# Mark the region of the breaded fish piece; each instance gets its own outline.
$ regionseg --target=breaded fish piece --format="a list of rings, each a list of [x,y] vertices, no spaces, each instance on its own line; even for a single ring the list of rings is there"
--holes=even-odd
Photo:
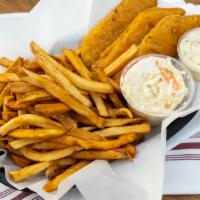
[[[186,32],[192,29],[200,26],[200,15],[183,16],[173,15],[172,16],[168,16],[162,19],[144,38],[139,46],[139,49],[137,55],[136,53],[136,57],[152,53],[155,53],[168,55],[174,57],[177,55],[177,45],[180,37]]]
[[[95,63],[95,62],[99,57],[102,52],[123,32],[135,17],[138,13],[148,8],[149,8],[153,7],[157,5],[157,0],[123,0],[120,4],[95,26],[84,38],[81,45],[81,56],[84,62],[87,66],[90,66]]]
[[[169,15],[177,14],[178,15],[184,15],[185,13],[184,9],[178,8],[163,8],[153,7],[155,8],[151,8],[139,13],[136,17],[128,27],[120,36],[117,40],[116,40],[108,47],[106,49],[101,55],[99,59],[96,63],[96,65],[99,65],[105,68],[107,66],[113,62],[116,59],[132,45],[132,44],[139,45],[142,40],[149,31],[163,18]]]

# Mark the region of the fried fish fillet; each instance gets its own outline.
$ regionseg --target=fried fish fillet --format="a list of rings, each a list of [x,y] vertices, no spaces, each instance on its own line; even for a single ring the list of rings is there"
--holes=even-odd
[[[184,9],[178,8],[163,8],[153,7],[155,8],[151,8],[139,13],[136,17],[123,33],[120,36],[117,40],[116,40],[108,47],[105,50],[101,55],[99,59],[95,64],[95,65],[99,65],[105,68],[107,66],[113,62],[116,59],[132,45],[132,44],[139,45],[142,40],[149,31],[163,18],[169,15],[174,15],[172,14],[180,15],[184,15],[185,13]]]
[[[174,57],[177,55],[177,45],[180,37],[186,32],[192,29],[200,26],[200,15],[183,16],[173,15],[172,16],[168,16],[162,19],[144,38],[139,46],[139,48],[138,52],[135,56],[140,56],[152,53],[155,53],[168,55]]]
[[[83,40],[81,46],[81,56],[84,62],[87,66],[91,66],[98,59],[100,55],[105,49],[107,47],[123,32],[135,17],[138,13],[148,8],[149,8],[153,7],[157,5],[157,0],[123,0],[116,8],[96,25],[88,34]]]

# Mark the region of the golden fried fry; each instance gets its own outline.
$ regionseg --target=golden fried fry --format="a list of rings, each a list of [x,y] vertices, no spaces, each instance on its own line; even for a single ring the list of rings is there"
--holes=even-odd
[[[115,109],[112,108],[108,109],[108,110],[110,117],[114,118],[121,117],[126,117],[133,118],[133,115],[131,111],[127,108],[123,108]]]
[[[135,44],[131,44],[133,45],[126,51],[115,60],[109,65],[104,69],[106,75],[111,76],[115,74],[117,72],[125,67],[126,65],[127,64],[134,58],[136,53],[138,49],[136,45]]]
[[[24,156],[25,157],[31,160],[41,162],[46,162],[56,160],[69,156],[75,152],[78,151],[82,150],[82,147],[74,146],[73,147],[69,147],[64,149],[48,151],[49,152],[40,152],[33,150],[32,149],[28,147],[24,147],[20,149],[21,152]]]
[[[51,103],[47,104],[38,104],[34,106],[35,111],[42,114],[46,116],[52,116],[62,114],[70,111],[70,108],[64,104],[62,103]]]
[[[81,127],[80,129],[87,131],[92,131],[96,129],[96,127],[94,126],[89,126],[85,127]]]
[[[19,139],[27,138],[34,139],[49,139],[57,137],[64,135],[67,131],[66,129],[17,129],[15,130],[10,132],[9,135],[11,137]]]
[[[150,124],[146,123],[142,123],[144,124],[139,124],[127,126],[116,127],[108,128],[93,132],[94,133],[101,136],[106,137],[112,137],[121,135],[129,133],[133,133],[142,134],[142,135],[147,133],[149,132],[151,128]]]
[[[105,104],[103,99],[102,99],[100,94],[98,94],[92,93],[91,95],[94,102],[98,111],[99,115],[103,117],[108,117],[109,115]]]
[[[94,65],[93,70],[95,73],[96,77],[98,77],[98,78],[101,82],[108,83],[109,83],[109,82],[108,78],[104,72],[103,68],[101,67],[95,67]],[[114,90],[113,93],[109,94],[108,95],[111,101],[116,108],[120,108],[124,106],[123,105],[119,98],[116,94]]]
[[[38,90],[38,87],[36,87],[30,84],[25,83],[27,82],[22,82],[22,81],[20,82],[14,82],[9,84],[9,89],[11,93],[26,93]]]
[[[91,106],[91,101],[83,95],[80,92],[63,74],[59,69],[60,68],[65,69],[55,60],[51,57],[38,45],[34,42],[33,42],[30,44],[32,52],[36,55],[36,59],[37,61],[45,72],[50,75],[51,78],[55,81],[62,87],[71,95],[75,98],[81,102],[85,105],[89,107]]]
[[[45,184],[43,188],[46,192],[50,192],[57,189],[58,185],[65,179],[76,172],[84,167],[90,163],[89,161],[82,161],[78,163],[65,170],[63,173],[57,176],[53,179]]]
[[[120,36],[117,40],[116,40],[108,47],[106,49],[101,55],[99,61],[98,59],[97,64],[106,67],[106,71],[105,69],[106,74],[110,76],[120,69],[118,68],[124,67],[127,62],[131,60],[134,56],[134,51],[136,52],[133,45],[132,48],[131,45],[136,44],[134,45],[139,45],[142,40],[145,36],[160,20],[166,16],[171,15],[184,15],[185,11],[183,9],[179,8],[161,8],[155,7],[142,11],[144,12],[140,12],[132,22],[127,28]],[[123,66],[123,61],[119,61],[124,59],[124,64]],[[127,55],[123,53],[127,51]],[[118,63],[114,61],[118,59]],[[131,49],[133,50],[133,53],[131,53]],[[117,64],[120,63],[122,64]]]
[[[68,145],[78,145],[85,149],[99,149],[106,150],[118,148],[127,144],[138,140],[139,138],[139,136],[137,134],[133,133],[127,133],[129,134],[124,134],[119,136],[119,138],[111,140],[101,141],[89,140],[85,140],[71,136],[63,136],[59,138],[55,138],[54,141],[60,143],[62,143]]]
[[[33,61],[25,60],[23,64],[23,67],[31,71],[35,71],[33,72],[41,70],[41,68],[39,64],[35,61]]]
[[[138,123],[144,121],[143,119],[139,118],[127,118],[129,119],[123,118],[119,118],[115,119],[106,119],[105,122],[105,127],[113,127],[122,126],[130,124]]]
[[[26,179],[43,171],[49,167],[51,163],[52,162],[41,162],[43,163],[39,163],[32,165],[28,166],[19,170],[14,171],[10,171],[9,174],[12,179],[16,182],[19,182]]]
[[[35,91],[29,92],[24,94],[19,101],[19,103],[29,103],[36,102],[44,100],[49,100],[54,98],[49,94],[49,93],[44,90],[37,90]]]
[[[80,138],[86,140],[95,140],[97,141],[106,140],[105,138],[98,135],[96,135],[88,131],[76,128],[66,134],[68,135]]]
[[[76,53],[73,51],[68,49],[64,49],[63,52],[64,54],[72,64],[78,73],[83,77],[87,79],[90,79],[91,77],[90,71],[87,68],[83,63]]]
[[[32,161],[29,160],[25,158],[14,154],[10,154],[10,156],[14,163],[19,166],[23,168],[28,166],[31,165]]]
[[[0,74],[0,82],[16,82],[20,81],[20,79],[16,74],[12,73],[4,73]]]
[[[67,158],[63,158],[65,159],[61,159],[54,162],[53,163],[52,165],[48,167],[48,168],[45,172],[46,177],[50,180],[54,178],[58,175],[62,173],[69,165],[73,165],[76,161],[75,159]]]
[[[13,61],[6,57],[1,57],[0,60],[0,65],[7,68],[14,63],[13,62]]]
[[[89,32],[87,36],[83,39],[81,47],[81,56],[84,62],[88,67],[93,65],[103,51],[119,37],[121,33],[125,30],[138,13],[148,8],[156,6],[157,2],[156,0],[124,0],[109,14],[103,19]]]
[[[42,139],[20,139],[16,140],[9,142],[9,145],[15,150],[16,150],[28,145],[37,143],[43,141]]]
[[[64,114],[55,115],[51,117],[58,121],[65,127],[66,127],[67,130],[77,128],[77,123],[67,114],[69,113],[62,113]]]
[[[111,78],[108,78],[108,79],[110,83],[113,87],[117,93],[121,93],[121,89],[119,83]]]
[[[104,119],[96,115],[96,114],[86,107],[78,102],[77,100],[72,97],[64,90],[60,87],[54,83],[45,78],[42,77],[34,73],[27,70],[25,70],[25,73],[28,75],[20,78],[35,85],[43,88],[53,96],[58,99],[65,104],[70,108],[81,115],[85,116],[87,118],[93,122],[98,127],[103,127],[104,121]]]
[[[23,114],[25,115],[21,115],[12,119],[8,122],[7,123],[0,127],[0,135],[3,136],[4,136],[10,131],[24,125],[32,125],[45,128],[63,128],[63,125],[50,119],[40,116],[29,114]]]
[[[132,160],[136,153],[136,149],[135,147],[131,145],[128,145],[122,148],[110,150],[85,150],[78,152],[76,152],[69,157],[77,159],[92,160],[113,160],[124,159],[128,159]]]
[[[45,141],[43,142],[39,142],[32,145],[31,146],[32,149],[41,150],[49,150],[60,149],[64,149],[64,148],[72,146],[73,145],[70,145],[62,144],[51,141]]]

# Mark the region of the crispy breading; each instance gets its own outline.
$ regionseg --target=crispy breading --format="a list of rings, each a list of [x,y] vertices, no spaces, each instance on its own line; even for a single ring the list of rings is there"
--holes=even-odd
[[[120,4],[103,19],[89,32],[87,36],[83,39],[81,47],[81,56],[84,62],[87,66],[90,66],[95,63],[95,62],[99,57],[102,52],[123,32],[135,17],[138,13],[148,8],[156,6],[157,2],[157,0],[123,0]]]
[[[161,20],[144,38],[139,46],[139,50],[136,56],[147,55],[145,54],[154,53],[163,54],[168,55],[174,57],[177,55],[177,44],[181,35],[182,35],[186,32],[192,29],[200,26],[200,15],[183,16],[173,15],[172,16],[168,16]]]
[[[132,45],[132,44],[139,45],[142,40],[145,36],[160,20],[166,16],[175,14],[180,15],[184,15],[185,13],[184,9],[178,8],[161,8],[156,7],[145,10],[137,15],[137,16],[128,27],[120,36],[117,40],[116,40],[108,47],[106,49],[101,55],[99,59],[96,63],[96,65],[99,65],[105,68],[107,66],[113,62],[116,59]]]

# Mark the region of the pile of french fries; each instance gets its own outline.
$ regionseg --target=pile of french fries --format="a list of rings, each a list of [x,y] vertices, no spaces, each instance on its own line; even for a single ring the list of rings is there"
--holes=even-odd
[[[16,182],[26,180],[32,176],[44,171],[48,181],[43,187],[45,191],[50,192],[56,190],[60,183],[65,179],[87,165],[92,161],[97,159],[102,160],[133,159],[136,153],[135,144],[143,139],[144,135],[150,131],[150,125],[142,119],[134,117],[131,111],[127,108],[125,103],[121,96],[118,82],[107,76],[118,70],[124,61],[124,56],[121,63],[118,59],[114,64],[104,69],[99,66],[92,67],[90,71],[83,63],[80,58],[78,49],[74,50],[64,49],[60,56],[51,56],[37,44],[33,41],[30,45],[32,51],[35,56],[33,60],[26,60],[20,57],[13,61],[5,57],[0,59],[0,64],[7,68],[4,73],[0,74],[0,103],[2,110],[2,114],[0,122],[0,147],[7,150],[15,164],[19,166],[19,170],[9,172],[10,177]]]

